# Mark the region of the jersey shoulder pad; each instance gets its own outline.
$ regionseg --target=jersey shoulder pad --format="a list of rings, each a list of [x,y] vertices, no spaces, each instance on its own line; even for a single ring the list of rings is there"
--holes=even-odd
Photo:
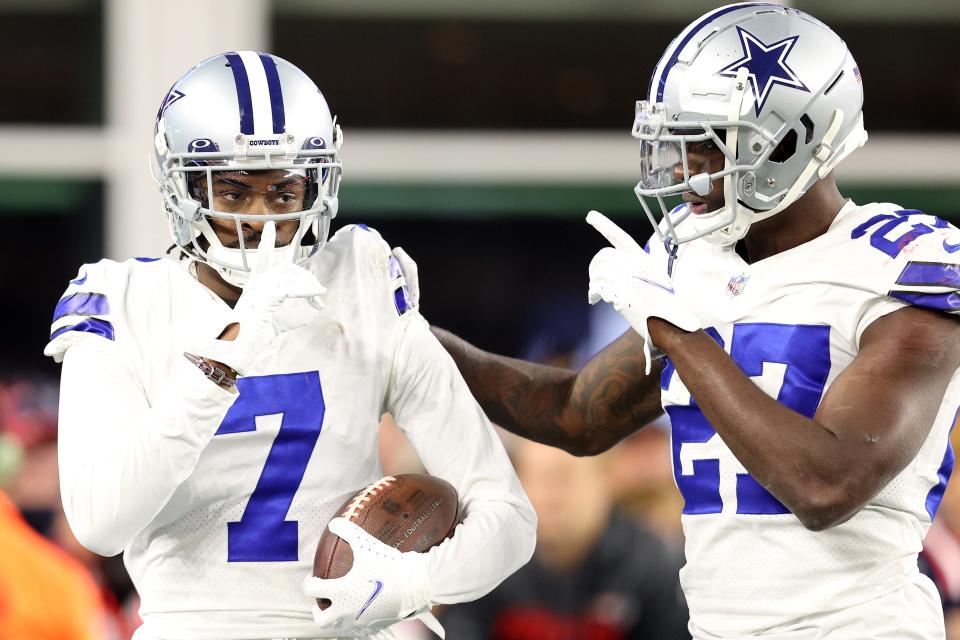
[[[337,264],[335,271],[343,268],[344,262],[351,263],[357,277],[373,284],[372,290],[389,299],[399,315],[403,315],[413,307],[405,277],[399,262],[393,254],[390,246],[377,230],[364,224],[350,224],[337,231],[327,244],[337,253]]]
[[[49,343],[44,350],[45,354],[60,362],[66,350],[79,341],[92,337],[113,341],[118,338],[118,329],[124,325],[123,311],[126,292],[132,280],[137,279],[140,272],[155,271],[177,265],[168,259],[135,258],[122,262],[104,259],[96,263],[89,263],[81,266],[76,277],[68,282],[67,288],[57,303],[53,311]]]
[[[907,209],[887,203],[860,208],[848,226],[851,240],[862,243],[857,254],[874,260],[860,266],[872,272],[873,286],[879,293],[916,306],[952,313],[960,313],[960,230],[944,220],[918,210]]]
[[[390,254],[390,247],[377,230],[363,223],[345,225],[330,238],[329,243],[333,245],[348,244],[355,250],[364,254],[375,255],[379,254],[385,256]]]

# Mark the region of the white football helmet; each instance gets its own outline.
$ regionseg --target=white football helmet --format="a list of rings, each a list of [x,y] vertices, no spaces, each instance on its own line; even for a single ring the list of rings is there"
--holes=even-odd
[[[860,72],[845,43],[828,27],[805,12],[769,3],[743,3],[720,7],[696,19],[675,38],[657,64],[650,83],[648,99],[637,103],[632,135],[642,142],[641,180],[634,191],[661,239],[676,245],[701,237],[720,245],[732,245],[744,236],[752,223],[783,211],[867,139],[862,116],[863,93]],[[724,203],[718,210],[692,215],[689,206],[678,208],[671,216],[664,198],[689,193],[702,197],[710,191],[712,181],[722,178]],[[687,163],[690,146],[708,140],[722,151],[725,161],[722,170],[692,175]],[[680,236],[676,226],[689,217],[691,222]],[[651,205],[656,201],[663,222],[659,225]]]
[[[276,252],[299,264],[319,252],[326,242],[330,224],[338,209],[338,193],[342,167],[338,156],[343,137],[324,98],[312,80],[291,63],[270,54],[244,51],[219,54],[198,64],[176,82],[163,100],[156,121],[154,143],[159,172],[158,181],[175,243],[193,259],[210,264],[226,281],[241,287],[247,281],[256,249],[244,245],[243,222],[299,220],[299,228],[286,248],[278,247]],[[269,211],[238,213],[216,209],[213,189],[216,181],[264,170],[283,170],[282,182],[295,185],[303,199],[291,207],[288,202]],[[236,225],[239,247],[225,247],[210,224],[215,218]]]

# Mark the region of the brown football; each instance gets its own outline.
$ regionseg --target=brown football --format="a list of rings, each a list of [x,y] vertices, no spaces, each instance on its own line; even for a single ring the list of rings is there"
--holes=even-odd
[[[402,551],[425,552],[453,535],[456,526],[460,522],[458,496],[453,486],[440,478],[423,474],[402,474],[395,476],[387,476],[359,491],[342,505],[335,515],[348,518],[379,540]],[[353,565],[353,554],[349,544],[325,528],[319,542],[314,561],[314,576],[322,578],[335,578],[345,576]],[[318,604],[322,609],[331,604],[325,599],[318,599]]]

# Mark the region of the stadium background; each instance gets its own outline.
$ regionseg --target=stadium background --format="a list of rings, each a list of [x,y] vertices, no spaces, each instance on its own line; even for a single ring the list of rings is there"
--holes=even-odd
[[[42,356],[53,305],[81,263],[105,257],[158,256],[170,242],[148,166],[153,117],[169,85],[192,64],[223,50],[264,49],[296,63],[319,84],[345,132],[340,213],[333,227],[361,221],[376,227],[392,245],[403,245],[419,262],[424,314],[431,320],[490,350],[574,365],[616,330],[585,305],[586,264],[603,242],[582,220],[588,208],[601,209],[639,237],[650,231],[632,191],[638,172],[639,147],[629,136],[634,101],[643,96],[653,66],[673,35],[694,17],[722,2],[683,0],[656,3],[621,0],[322,0],[0,0],[0,216],[5,230],[0,258],[0,320],[5,338],[0,363],[0,427],[5,444],[0,455],[7,490],[33,526],[69,549],[57,527],[54,444],[57,368]],[[847,41],[863,73],[869,143],[837,169],[841,190],[858,202],[891,201],[960,223],[960,59],[954,48],[960,22],[960,4],[933,0],[849,0],[843,3],[799,0],[791,4],[826,21]],[[676,497],[670,493],[665,438],[655,429],[628,453],[616,453],[602,464],[614,498],[627,497],[638,517],[677,550]],[[103,585],[123,580],[116,566],[81,557]]]

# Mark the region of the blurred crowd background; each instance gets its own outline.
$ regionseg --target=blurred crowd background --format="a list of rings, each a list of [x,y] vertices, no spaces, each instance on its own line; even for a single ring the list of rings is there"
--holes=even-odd
[[[637,2],[633,0],[204,0],[0,0],[0,212],[5,234],[0,259],[0,320],[5,338],[0,356],[0,639],[126,639],[137,625],[137,598],[119,557],[103,559],[83,549],[71,536],[60,506],[56,460],[58,369],[41,355],[54,305],[81,263],[106,257],[159,256],[170,242],[147,161],[154,115],[169,86],[191,65],[222,50],[268,50],[300,66],[319,84],[345,132],[340,215],[334,225],[366,222],[418,260],[426,318],[490,350],[575,368],[625,328],[617,315],[586,305],[587,263],[603,240],[582,221],[587,209],[600,208],[640,238],[651,232],[631,191],[638,174],[639,149],[629,136],[634,101],[642,97],[654,65],[671,38],[694,17],[723,3],[704,0]],[[536,559],[485,599],[441,612],[450,638],[514,640],[683,639],[686,613],[675,575],[683,562],[679,496],[673,482],[666,422],[643,429],[600,458],[584,459],[507,437],[519,474],[541,517]],[[863,73],[870,142],[837,170],[841,190],[858,202],[891,201],[960,223],[960,59],[953,47],[960,24],[960,2],[881,0],[797,0],[791,4],[826,21],[849,43]],[[951,640],[960,639],[960,487],[955,479],[947,490],[920,562],[941,588]],[[383,423],[382,455],[387,473],[417,470],[416,457],[388,416]],[[427,636],[412,624],[403,633],[414,639]]]

